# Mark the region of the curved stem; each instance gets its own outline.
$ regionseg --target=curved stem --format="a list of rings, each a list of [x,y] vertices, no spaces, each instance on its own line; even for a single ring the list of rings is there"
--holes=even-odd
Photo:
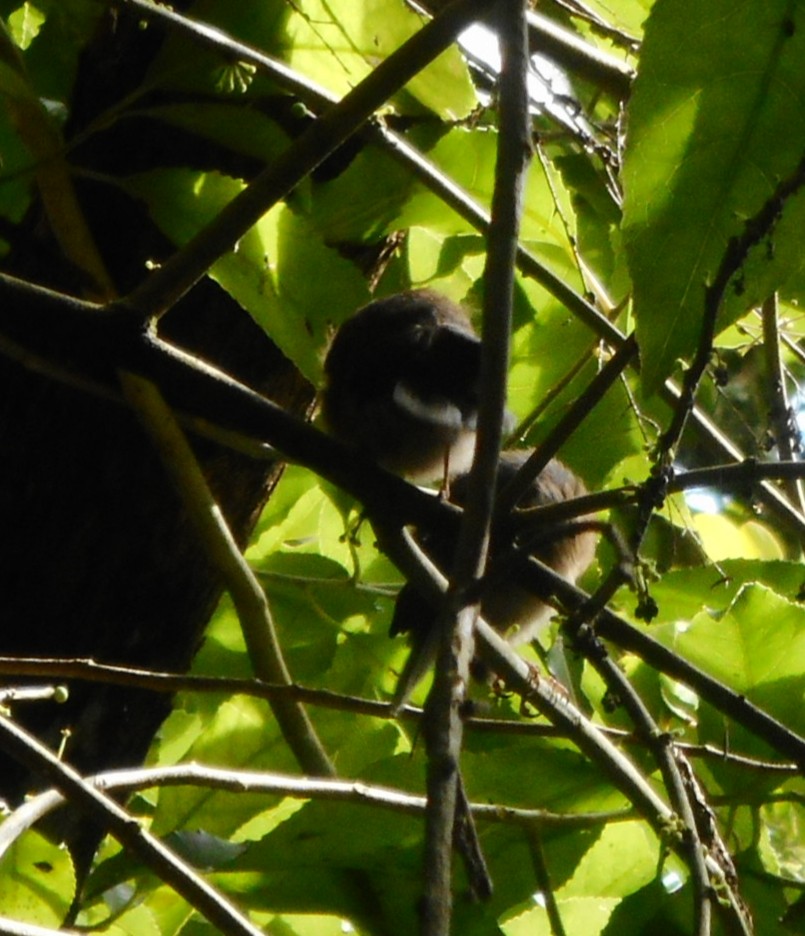
[[[274,627],[265,593],[243,557],[220,509],[215,501],[190,447],[158,389],[147,379],[123,372],[121,378],[123,390],[146,428],[212,560],[228,588],[239,617],[251,663],[258,678],[283,685],[291,685],[291,680]],[[304,771],[321,776],[333,776],[335,771],[305,711],[299,703],[289,699],[273,699],[271,706],[284,737]]]

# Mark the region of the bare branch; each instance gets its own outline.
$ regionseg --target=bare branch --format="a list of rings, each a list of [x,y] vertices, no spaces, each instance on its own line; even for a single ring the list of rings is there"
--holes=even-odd
[[[263,794],[297,799],[339,802],[371,807],[421,817],[426,807],[426,797],[357,780],[311,779],[275,773],[241,771],[194,763],[167,767],[115,770],[84,778],[84,783],[100,791],[130,793],[159,787],[188,786],[222,790],[238,794]],[[473,816],[487,823],[516,825],[546,829],[589,829],[609,822],[635,819],[631,809],[566,814],[546,810],[517,808],[497,803],[470,803],[469,808]],[[0,857],[26,831],[51,812],[66,804],[69,799],[55,788],[31,797],[0,824]]]
[[[163,672],[97,663],[93,660],[73,659],[0,657],[0,674],[14,676],[31,675],[135,687],[163,693],[192,692],[243,695],[267,700],[276,697],[282,697],[333,710],[365,715],[374,718],[400,718],[418,721],[422,715],[421,708],[406,705],[399,709],[392,704],[321,689],[314,689],[296,684],[280,685],[269,684],[257,679],[244,679]],[[676,741],[676,747],[692,758],[707,758],[756,771],[792,775],[800,773],[796,763],[765,760],[709,744],[702,745]],[[527,720],[513,720],[469,716],[465,721],[465,729],[477,732],[523,735],[538,737],[565,737],[564,733],[553,725]],[[643,744],[642,740],[626,730],[601,726],[602,733],[628,744]]]
[[[0,917],[0,936],[80,936],[79,931],[60,928],[58,930],[32,924],[28,923],[22,923],[12,920],[6,918]]]
[[[425,880],[422,915],[423,936],[444,936],[449,932],[452,906],[450,860],[460,785],[459,764],[463,730],[462,713],[474,645],[473,624],[478,614],[478,605],[468,602],[469,589],[484,569],[488,547],[505,413],[515,265],[524,181],[531,153],[527,87],[528,56],[524,1],[508,0],[499,4],[496,11],[502,63],[499,87],[499,133],[491,219],[487,240],[483,310],[481,386],[477,444],[469,482],[470,490],[458,539],[446,610],[440,621],[442,640],[433,686],[427,702],[425,732],[429,758],[427,779],[428,809],[426,817]]]
[[[45,777],[72,802],[79,806],[123,845],[135,854],[164,881],[182,896],[208,920],[230,936],[260,936],[260,930],[256,927],[214,888],[160,841],[148,832],[110,797],[85,782],[75,770],[59,760],[35,738],[5,716],[0,715],[0,747],[35,773]]]

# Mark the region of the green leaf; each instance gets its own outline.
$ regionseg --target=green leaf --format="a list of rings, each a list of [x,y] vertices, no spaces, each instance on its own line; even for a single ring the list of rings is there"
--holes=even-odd
[[[802,834],[803,813],[801,804],[794,802],[779,802],[766,805],[760,811],[762,822],[759,850],[766,868],[770,873],[805,884],[805,840]]]
[[[470,798],[480,801],[501,801],[528,808],[542,808],[560,812],[579,812],[622,808],[624,800],[598,770],[576,751],[546,742],[522,739],[519,744],[505,743],[470,733],[467,738],[466,769],[465,780]]]
[[[14,40],[21,50],[25,50],[37,36],[41,27],[45,20],[45,16],[42,10],[34,3],[26,2],[8,17],[7,24]]]
[[[187,753],[189,759],[210,764],[226,764],[230,767],[252,770],[269,769],[293,772],[296,763],[287,751],[266,703],[249,698],[237,697],[217,707],[215,714]],[[157,834],[183,827],[223,836],[230,835],[257,811],[264,808],[277,797],[255,794],[238,795],[201,787],[165,787],[160,790],[153,828]]]
[[[624,301],[632,289],[622,243],[620,209],[588,154],[558,155],[554,161],[570,201],[569,217],[575,219],[577,247],[587,267],[597,277],[599,284],[604,285],[611,301],[616,304]]]
[[[603,21],[632,35],[638,39],[641,35],[643,25],[647,14],[652,7],[654,0],[620,0],[616,3],[612,3],[611,0],[590,0],[584,4],[589,9],[597,13]]]
[[[180,30],[169,30],[159,51],[151,65],[146,80],[147,87],[156,86],[179,91],[218,95],[235,100],[267,93],[276,93],[276,86],[257,75],[254,81],[249,80],[248,74],[234,58],[223,39],[219,48],[201,46],[197,39]],[[236,4],[221,0],[199,0],[193,4],[192,18],[216,27],[237,40],[272,55],[278,55],[287,40],[285,25],[291,14],[291,7],[280,0],[244,0]]]
[[[223,0],[205,0],[194,5],[193,17],[218,26],[236,38],[284,61],[306,78],[337,97],[342,97],[424,24],[421,18],[403,5],[390,5],[384,0],[355,3],[350,0],[300,0],[291,5],[277,0],[248,0],[234,5]],[[232,82],[231,68],[220,52],[201,51],[186,37],[171,35],[151,72],[150,79],[175,88],[229,94],[258,94],[270,85],[263,79]],[[420,114],[427,109],[450,121],[466,117],[478,103],[464,60],[455,47],[448,50],[415,77],[392,102],[401,113]]]
[[[261,914],[255,911],[252,915],[255,921],[263,927],[268,936],[343,936],[351,931],[348,922],[336,916],[306,913],[273,915],[266,918],[264,923],[261,919]]]
[[[658,609],[657,624],[682,620],[690,620],[705,608],[713,616],[726,609],[734,600],[744,585],[759,583],[791,602],[796,602],[805,582],[805,571],[801,563],[748,560],[728,560],[716,566],[710,565],[705,567],[679,570],[668,573],[659,582],[651,584],[651,592],[657,603]]]
[[[40,98],[51,106],[56,102],[64,109],[63,117],[67,115],[80,55],[93,35],[95,22],[103,13],[103,7],[94,0],[39,0],[33,6],[44,18],[35,36],[29,32],[30,42],[24,53],[25,66],[33,86]]]
[[[568,935],[586,936],[603,932],[620,899],[637,891],[656,877],[661,843],[643,822],[626,822],[608,825],[579,862],[573,875],[555,894],[560,915]],[[537,906],[526,910],[507,921],[504,931],[508,934],[544,933],[549,936],[551,932],[547,914],[542,905],[543,901],[537,898]]]
[[[54,928],[62,924],[70,908],[75,892],[76,881],[74,867],[66,849],[53,845],[38,832],[31,829],[14,842],[0,860],[0,916],[9,917],[23,922]]]
[[[420,823],[390,812],[340,804],[309,803],[247,851],[236,863],[243,874],[241,899],[247,904],[277,909],[338,913],[357,920],[370,909],[364,901],[367,881],[373,880],[384,906],[398,906],[402,921],[407,918],[408,928],[400,921],[399,932],[413,932],[415,895],[418,888]],[[362,892],[349,887],[350,877],[357,882],[356,872],[366,874]],[[310,887],[311,875],[315,875],[316,888]]]
[[[109,909],[103,905],[98,905],[93,913],[82,913],[80,917],[80,925],[93,928],[107,936],[160,936],[163,931],[150,907],[142,905],[132,906],[109,921]],[[174,892],[174,898],[179,906],[183,906],[183,901],[177,900]]]
[[[310,206],[310,217],[325,242],[372,243],[399,226],[399,217],[412,193],[419,187],[412,174],[390,155],[373,147],[362,147],[350,164],[333,179],[313,188]]]
[[[523,324],[514,333],[509,382],[509,405],[519,420],[526,420],[529,428],[524,438],[528,445],[537,445],[553,427],[596,374],[599,364],[596,354],[597,344],[584,329],[580,328],[567,310],[544,290],[528,280],[522,287],[528,301],[521,306]],[[632,406],[622,387],[616,385],[595,407],[590,409],[580,430],[575,433],[559,454],[569,465],[577,470],[591,489],[601,484],[620,460],[643,449],[643,440]],[[570,383],[565,383],[568,374],[572,374],[584,356],[586,364],[577,370]]]
[[[728,559],[760,559],[775,560],[784,558],[781,545],[763,525],[755,521],[739,524],[722,515],[716,514],[700,513],[693,516],[692,525],[698,535],[707,554],[715,563]]]
[[[295,5],[286,25],[288,43],[287,60],[290,65],[341,97],[423,25],[423,19],[403,5],[390,5],[384,0],[367,0],[359,4],[349,0],[303,0]],[[449,121],[467,117],[477,102],[464,60],[454,46],[439,57],[412,80],[394,102],[402,112],[419,112],[426,107]]]
[[[702,611],[687,625],[677,626],[663,625],[651,631],[688,659],[738,692],[745,695],[795,730],[801,732],[805,727],[803,700],[805,685],[802,662],[805,657],[805,609],[784,599],[762,585],[745,585],[725,612],[716,616]]]
[[[615,909],[605,932],[608,936],[614,936],[626,932],[638,934],[661,933],[665,936],[688,936],[693,930],[693,923],[691,911],[692,899],[688,889],[669,891],[658,876],[642,889],[624,898]]]
[[[800,118],[805,86],[805,9],[790,0],[750,0],[737,4],[730,0],[657,0],[647,23],[638,76],[629,106],[626,154],[624,165],[624,235],[634,287],[634,303],[645,383],[652,389],[673,369],[676,359],[693,354],[702,328],[705,287],[715,276],[729,239],[743,232],[745,220],[758,212],[781,180],[790,177],[805,151],[805,125]],[[805,197],[799,196],[785,203],[782,221],[755,250],[740,277],[743,289],[733,280],[719,321],[722,328],[783,284],[802,263]]]
[[[570,897],[559,901],[559,910],[566,936],[595,936],[602,933],[618,901],[612,898],[592,897]],[[508,936],[553,936],[553,931],[546,911],[540,906],[525,911],[507,922],[503,927],[503,932]]]
[[[609,824],[582,859],[573,876],[558,892],[557,897],[622,897],[632,893],[644,886],[655,877],[660,855],[660,842],[644,822],[622,822]]]
[[[188,132],[212,141],[226,148],[263,161],[269,161],[273,156],[287,147],[291,141],[288,134],[273,120],[263,114],[255,108],[246,109],[236,103],[219,103],[207,102],[201,106],[194,104],[177,104],[160,106],[143,111],[144,115],[180,128]]]
[[[268,212],[239,242],[234,251],[223,256],[208,274],[232,295],[313,383],[320,384],[324,349],[332,327],[369,299],[366,285],[357,268],[322,243],[308,222],[281,203]],[[178,244],[184,244],[245,187],[242,182],[214,173],[199,173],[186,170],[158,170],[128,179],[124,185],[130,193],[145,200],[156,223]]]

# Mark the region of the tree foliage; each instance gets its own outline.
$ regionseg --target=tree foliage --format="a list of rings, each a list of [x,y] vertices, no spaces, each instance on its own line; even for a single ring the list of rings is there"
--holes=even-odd
[[[419,709],[392,718],[388,704],[409,650],[387,633],[402,574],[379,547],[363,509],[381,526],[445,522],[441,503],[394,481],[304,426],[170,346],[171,306],[203,273],[237,303],[230,318],[248,315],[315,389],[333,331],[369,298],[427,284],[466,304],[480,324],[487,225],[499,138],[495,82],[451,44],[439,56],[406,45],[428,19],[397,0],[197,1],[179,13],[138,0],[3,0],[0,218],[6,256],[0,350],[21,363],[127,397],[156,439],[165,399],[189,431],[260,460],[271,445],[290,463],[251,533],[245,557],[268,598],[269,615],[242,596],[247,575],[226,548],[224,530],[197,518],[213,515],[190,452],[160,449],[201,539],[228,585],[193,662],[192,675],[230,680],[161,682],[145,673],[96,671],[73,658],[100,654],[70,646],[37,671],[52,678],[128,680],[153,693],[179,690],[150,750],[146,773],[105,778],[143,825],[267,933],[414,933],[422,887],[426,754]],[[603,604],[579,611],[577,593],[557,591],[562,610],[541,646],[522,653],[565,685],[554,704],[505,672],[500,686],[475,685],[460,769],[494,888],[489,900],[472,899],[473,876],[455,859],[453,931],[468,934],[708,933],[701,905],[711,904],[713,932],[797,933],[805,919],[801,772],[805,759],[805,619],[801,549],[805,528],[795,411],[805,358],[800,348],[805,164],[805,10],[793,0],[594,0],[541,3],[531,39],[558,67],[533,118],[534,157],[525,180],[508,391],[516,445],[559,454],[601,498],[595,505],[618,535],[604,538],[582,586]],[[198,902],[174,870],[154,863],[151,844],[114,833],[99,849],[80,893],[68,854],[36,829],[21,807],[1,829],[0,916],[55,929],[69,916],[92,933],[248,932]],[[152,43],[134,88],[82,123],[76,80],[100,33],[111,43],[128,21]],[[110,243],[94,241],[82,201],[82,180],[139,211],[168,246],[128,280],[108,271],[109,255],[127,250],[128,221]],[[99,304],[69,304],[53,294],[27,293],[20,235],[45,224],[74,273],[59,289]],[[97,165],[105,144],[129,125],[157,144],[148,164]],[[265,661],[253,617],[272,620],[293,687],[280,690],[281,666]],[[334,102],[379,85],[388,82],[365,117]],[[88,805],[50,766],[48,780],[102,823],[104,804]],[[213,248],[198,241],[237,204],[230,226]],[[604,740],[587,747],[568,710]],[[466,24],[491,6],[464,2]],[[305,718],[316,741],[292,743]],[[138,392],[142,376],[157,386],[156,399]],[[333,772],[310,768],[318,749]],[[208,347],[203,360],[228,370]],[[589,636],[585,613],[607,648]]]

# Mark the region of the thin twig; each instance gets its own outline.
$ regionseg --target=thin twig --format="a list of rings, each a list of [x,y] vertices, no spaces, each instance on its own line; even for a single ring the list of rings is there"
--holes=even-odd
[[[527,22],[531,52],[544,54],[558,63],[561,68],[578,76],[619,99],[628,97],[635,70],[620,59],[596,47],[548,17],[528,9]],[[437,12],[445,7],[447,0],[415,0],[419,5]]]
[[[49,701],[63,702],[67,697],[67,689],[63,686],[28,686],[24,687],[9,687],[0,690],[0,707],[15,703]]]
[[[504,639],[479,617],[476,621],[476,635],[479,641],[478,650],[493,671],[501,674],[511,689],[521,694],[534,704],[558,729],[561,735],[567,737],[608,775],[656,830],[662,828],[672,817],[671,811],[629,759],[617,748],[604,731],[586,718],[556,686],[552,680],[542,680],[530,666]],[[429,567],[417,565],[418,560],[414,553],[401,549],[390,555],[427,601],[438,607],[448,583],[438,572],[434,575]],[[384,547],[399,545],[399,540],[384,541]]]
[[[530,9],[528,15],[529,32],[534,51],[545,55],[559,63],[562,67],[606,91],[622,101],[629,96],[636,71],[630,65],[584,41],[576,34],[564,28],[550,18]]]
[[[263,794],[285,798],[349,803],[420,817],[424,814],[426,801],[424,796],[357,780],[311,779],[276,773],[244,771],[194,763],[167,767],[114,770],[84,778],[84,783],[101,791],[129,794],[154,788],[174,786],[188,786],[227,791],[236,794]],[[494,803],[469,803],[469,810],[475,818],[490,824],[506,824],[545,829],[573,830],[595,828],[607,823],[635,819],[631,809],[566,814],[540,809],[525,809]],[[31,797],[4,819],[0,829],[0,857],[25,832],[47,815],[67,803],[67,797],[57,789],[51,789]]]
[[[499,496],[496,508],[501,514],[513,509],[548,463],[615,382],[637,353],[637,342],[630,336],[578,397],[559,423],[532,454],[511,483]]]
[[[116,344],[108,330],[122,323],[103,315],[95,305],[66,298],[0,274],[0,282],[25,299],[25,320],[13,313],[14,302],[0,303],[0,326],[15,338],[23,334],[39,353],[58,356],[57,348],[69,347],[71,357],[91,374],[101,348],[115,360],[157,379],[171,406],[190,413],[203,412],[207,419],[254,438],[269,441],[290,460],[307,465],[337,485],[359,497],[369,509],[391,525],[417,524],[455,536],[461,511],[378,468],[360,456],[293,417],[226,374],[150,335],[122,333]],[[602,635],[641,655],[650,664],[690,685],[704,698],[766,740],[787,757],[805,764],[805,742],[787,728],[619,618],[602,617]],[[681,489],[680,478],[690,487],[721,483],[738,484],[803,472],[804,464],[744,463],[688,472],[668,481],[669,491]],[[548,580],[550,589],[569,587],[559,576]],[[571,601],[581,602],[587,596],[571,589]],[[545,589],[545,579],[534,587]]]
[[[625,570],[618,563],[589,601],[579,606],[564,625],[574,645],[588,660],[603,679],[609,691],[625,709],[636,728],[638,735],[651,751],[659,766],[671,804],[680,819],[681,851],[690,870],[694,885],[694,931],[697,936],[708,936],[711,926],[713,893],[705,860],[705,853],[699,836],[692,804],[688,797],[670,736],[661,732],[645,704],[624,673],[608,654],[589,625],[606,606],[625,580]],[[736,905],[741,901],[736,899],[732,903]],[[538,463],[538,471],[544,467]]]
[[[773,437],[777,447],[778,456],[781,461],[792,461],[801,447],[795,414],[789,404],[780,350],[780,338],[778,318],[778,302],[777,295],[773,293],[762,305],[762,315],[764,348],[767,372],[766,389],[769,414]],[[805,512],[805,502],[802,485],[798,479],[785,482],[784,487],[789,497],[799,510]]]
[[[158,6],[146,0],[125,0],[144,14],[163,19],[193,35],[197,40],[219,50],[230,57],[249,62],[269,74],[278,82],[291,90],[312,107],[320,109],[333,101],[326,92],[282,63],[253,48],[238,42],[221,30],[183,16],[163,6]],[[362,130],[382,142],[389,154],[397,158],[440,198],[480,231],[486,231],[489,221],[488,214],[403,139],[387,130],[382,124],[372,124]],[[599,335],[616,348],[625,340],[621,332],[590,304],[520,246],[518,252],[518,266],[525,273],[534,278]],[[700,432],[729,457],[741,460],[744,456],[698,408],[694,407],[692,417]],[[805,532],[805,519],[799,512],[792,510],[788,502],[775,488],[764,485],[759,496],[801,533]],[[676,400],[680,392],[672,381],[668,381],[663,391],[666,398]],[[16,347],[13,354],[19,359],[22,350]]]
[[[632,537],[632,548],[637,554],[648,530],[649,524],[655,512],[664,502],[670,490],[669,483],[673,475],[672,467],[675,453],[689,418],[694,411],[697,392],[711,355],[718,317],[726,290],[732,279],[738,274],[751,250],[769,236],[778,222],[787,201],[795,195],[805,182],[805,154],[796,169],[778,185],[756,214],[745,221],[742,233],[730,238],[713,281],[706,286],[700,337],[694,358],[688,370],[668,428],[659,441],[656,454],[656,470],[644,484],[638,506],[638,515]],[[778,490],[776,498],[785,500]]]
[[[554,0],[557,6],[565,9],[570,15],[581,19],[589,23],[593,32],[603,35],[614,43],[623,47],[629,51],[635,53],[639,51],[640,43],[639,39],[614,26],[605,20],[591,8],[579,0]]]
[[[480,617],[476,625],[477,643],[480,656],[504,681],[509,689],[521,695],[552,722],[561,727],[585,755],[598,764],[655,830],[663,834],[668,832],[670,823],[675,821],[673,812],[630,759],[609,740],[604,733],[576,708],[561,688],[551,679],[544,678],[509,646],[507,642]]]
[[[330,111],[338,105],[337,99],[314,82],[258,49],[235,39],[221,30],[163,6],[157,6],[149,0],[123,0],[126,4],[135,8],[143,15],[155,18],[183,31],[199,43],[214,49],[224,56],[251,64],[302,100],[312,109]],[[388,129],[382,122],[365,124],[360,130],[369,139],[380,144],[386,152],[417,177],[439,198],[480,233],[487,234],[490,221],[489,212],[481,207],[463,190],[403,137]],[[542,285],[600,337],[617,347],[625,340],[621,332],[597,309],[534,256],[518,244],[517,261],[519,269]]]
[[[552,680],[543,679],[521,659],[495,631],[479,618],[476,627],[479,652],[490,668],[501,676],[509,688],[522,695],[555,724],[564,726],[581,750],[598,763],[670,847],[684,860],[688,857],[688,847],[683,829],[677,817],[653,790],[649,791],[644,778],[628,759],[593,728]],[[731,915],[728,919],[735,922],[740,933],[747,933],[740,899],[727,879],[723,868],[715,858],[705,854],[706,873],[713,881],[718,891],[727,895],[730,902]]]
[[[769,236],[780,219],[785,205],[799,190],[805,182],[805,155],[793,172],[779,182],[774,191],[755,214],[744,222],[742,233],[731,238],[726,247],[714,279],[706,286],[701,332],[696,354],[686,374],[680,398],[671,424],[661,440],[659,448],[659,457],[662,462],[676,448],[694,404],[696,393],[710,358],[718,317],[726,290],[730,282],[739,272],[751,250]]]
[[[238,42],[220,30],[144,0],[125,0],[129,5],[134,6],[142,13],[160,18],[192,34],[197,40],[240,60],[249,62],[267,73],[313,107],[322,107],[333,101],[325,91],[285,65],[257,50]],[[382,142],[389,154],[397,158],[441,199],[481,232],[488,228],[489,216],[464,192],[435,168],[429,161],[400,137],[390,132],[381,124],[371,124],[362,130]],[[518,267],[541,284],[601,337],[618,348],[626,337],[594,307],[524,249],[518,246]],[[691,415],[700,432],[724,454],[740,461],[745,455],[695,406]],[[762,500],[766,503],[802,534],[805,530],[805,520],[775,488],[765,485],[759,493]],[[677,400],[680,392],[672,381],[668,381],[663,391],[666,399]],[[23,349],[16,345],[11,354],[19,360],[24,354]],[[41,367],[41,359],[35,363]]]
[[[103,374],[123,365],[157,380],[174,410],[201,432],[259,457],[267,456],[267,447],[279,452],[287,461],[302,463],[363,501],[372,510],[394,523],[433,525],[446,520],[451,507],[378,468],[221,371],[154,336],[130,329],[128,320],[105,313],[101,306],[81,301],[0,273],[0,282],[9,299],[0,305],[0,328],[6,334],[2,348],[27,367],[33,355],[42,366],[49,360],[64,360],[52,375],[63,380],[64,372],[94,374],[93,383],[104,398],[120,399],[98,373],[98,360],[104,360]],[[719,446],[735,463],[675,474],[668,481],[669,492],[698,486],[763,484],[758,494],[772,494],[778,507],[792,520],[800,516],[768,479],[803,476],[803,463],[757,462],[747,458],[702,414],[692,416],[707,421],[709,432],[718,440]],[[590,496],[585,512],[619,504],[631,496],[628,488]],[[14,314],[19,302],[25,303],[26,317]]]
[[[0,936],[84,936],[78,930],[60,928],[57,930],[29,923],[23,923],[5,918],[0,916]]]
[[[694,888],[694,927],[692,932],[697,936],[708,936],[711,928],[713,892],[705,859],[705,852],[698,831],[693,808],[678,763],[673,741],[669,734],[661,731],[642,699],[619,666],[606,652],[590,628],[586,628],[591,639],[578,641],[585,656],[604,680],[608,690],[624,708],[635,726],[638,736],[650,750],[659,767],[670,803],[684,825],[678,831],[682,838],[681,850],[692,877]],[[577,638],[585,624],[574,615],[575,632],[571,627],[571,634]],[[585,608],[581,607],[580,614],[586,617]]]
[[[566,931],[564,927],[553,887],[542,844],[541,830],[535,827],[527,831],[527,838],[533,867],[539,890],[551,928],[551,936],[566,936]]]
[[[298,685],[276,685],[253,679],[182,674],[97,663],[89,659],[71,658],[0,657],[0,675],[21,676],[38,676],[134,687],[162,693],[192,692],[247,696],[264,699],[280,696],[328,709],[366,715],[375,718],[397,718],[420,720],[423,711],[413,705],[397,710],[389,703],[321,689],[315,689]],[[756,771],[792,775],[800,773],[796,763],[764,760],[710,744],[694,744],[676,741],[676,747],[691,758],[711,758],[723,763]],[[470,716],[465,720],[465,729],[477,732],[522,735],[537,737],[565,737],[555,726],[532,721]],[[621,729],[601,726],[604,733],[625,743],[638,744],[644,743],[630,732]]]

